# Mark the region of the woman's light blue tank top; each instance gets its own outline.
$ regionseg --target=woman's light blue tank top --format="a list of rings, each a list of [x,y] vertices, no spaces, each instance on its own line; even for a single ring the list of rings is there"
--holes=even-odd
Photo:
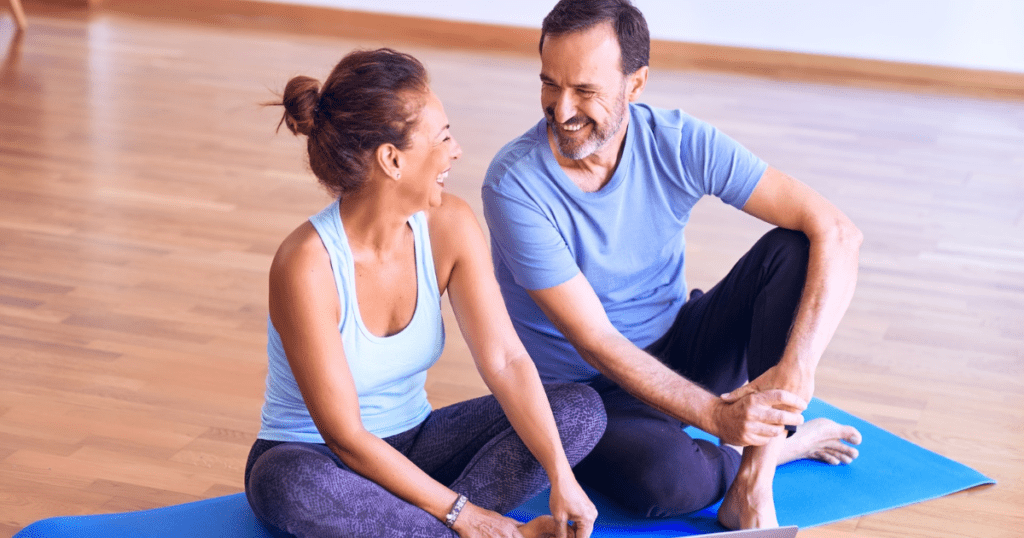
[[[421,423],[431,411],[425,390],[426,370],[439,359],[444,345],[444,332],[440,306],[440,298],[425,215],[421,212],[414,214],[408,221],[414,236],[417,283],[417,302],[411,322],[399,333],[385,337],[376,336],[367,329],[360,315],[355,290],[354,262],[341,219],[337,200],[310,220],[328,251],[339,296],[340,318],[339,329],[347,362],[355,382],[363,425],[368,431],[382,438],[403,432]],[[312,421],[287,360],[278,332],[268,319],[268,376],[259,439],[323,443],[323,438]]]

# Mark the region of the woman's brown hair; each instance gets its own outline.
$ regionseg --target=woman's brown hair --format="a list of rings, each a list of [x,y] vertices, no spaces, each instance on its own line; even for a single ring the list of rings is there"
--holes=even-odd
[[[420,97],[428,90],[428,78],[423,65],[412,56],[386,48],[369,51],[354,51],[342,58],[321,87],[319,80],[304,76],[293,77],[286,86],[280,104],[285,108],[282,121],[293,133],[307,136],[307,148],[310,167],[322,185],[338,198],[359,190],[369,175],[376,149],[383,144],[392,144],[403,151],[410,146],[409,135],[416,122],[416,116],[422,104]]]

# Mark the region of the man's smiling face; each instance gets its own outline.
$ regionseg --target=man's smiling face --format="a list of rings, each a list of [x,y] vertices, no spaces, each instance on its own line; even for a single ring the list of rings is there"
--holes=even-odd
[[[606,23],[577,32],[545,38],[541,55],[542,68],[540,77],[542,82],[541,103],[559,153],[565,158],[575,160],[586,158],[602,148],[623,129],[628,111],[627,76],[622,73],[620,47],[612,26]]]

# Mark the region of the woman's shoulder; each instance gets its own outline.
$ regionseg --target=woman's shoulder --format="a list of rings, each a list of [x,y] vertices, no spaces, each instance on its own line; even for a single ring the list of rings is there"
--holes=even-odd
[[[439,286],[442,291],[446,288],[449,276],[453,267],[461,261],[474,260],[482,256],[487,257],[487,249],[483,234],[476,216],[469,204],[457,196],[444,192],[441,205],[425,210]]]
[[[445,192],[442,196],[442,203],[438,206],[429,208],[425,213],[432,240],[450,238],[459,238],[461,229],[466,226],[479,226],[475,215],[468,203],[456,195]]]
[[[297,274],[309,273],[313,269],[321,267],[325,264],[330,268],[330,259],[325,247],[315,227],[307,220],[290,233],[281,243],[272,261],[270,272],[271,281],[281,278],[288,278]]]

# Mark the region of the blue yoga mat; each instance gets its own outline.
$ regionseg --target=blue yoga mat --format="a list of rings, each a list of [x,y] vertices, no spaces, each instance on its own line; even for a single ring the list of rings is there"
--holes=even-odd
[[[812,527],[923,501],[994,481],[966,466],[915,445],[815,398],[804,414],[807,419],[824,417],[857,427],[863,436],[859,458],[849,466],[835,466],[804,460],[784,465],[777,470],[774,486],[777,513],[780,524]],[[255,518],[243,493],[145,511],[116,514],[56,517],[36,522],[16,534],[14,538],[98,538],[128,536],[143,538],[271,538],[269,534]],[[683,518],[650,520],[632,517],[596,493],[590,493],[600,512],[592,537],[597,538],[616,538],[642,535],[646,537],[675,537],[722,531],[716,520],[717,505]],[[523,521],[548,512],[548,491],[543,493],[508,514]]]
[[[817,526],[928,500],[983,484],[995,484],[993,480],[966,466],[918,446],[815,398],[804,413],[806,420],[822,417],[855,427],[862,433],[862,443],[858,447],[860,455],[851,465],[833,466],[812,460],[801,460],[784,465],[777,469],[773,488],[779,524],[803,527]],[[718,505],[685,517],[661,520],[647,520],[631,516],[598,494],[589,492],[600,513],[592,537],[603,538],[635,536],[676,537],[723,531],[716,518]],[[548,492],[546,491],[511,512],[509,516],[524,521],[548,512]],[[713,440],[712,436],[692,428],[691,435]]]
[[[17,533],[13,538],[113,538],[117,537],[148,538],[272,538],[271,534],[258,522],[249,506],[244,492],[189,503],[142,511],[114,514],[57,517],[35,522]]]

